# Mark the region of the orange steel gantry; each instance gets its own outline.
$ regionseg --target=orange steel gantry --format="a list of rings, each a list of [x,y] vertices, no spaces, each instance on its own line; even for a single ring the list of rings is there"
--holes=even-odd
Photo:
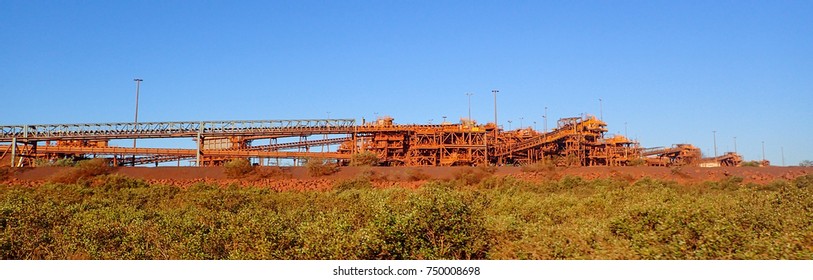
[[[0,145],[2,165],[33,166],[57,158],[71,157],[76,158],[107,157],[116,165],[156,164],[161,162],[191,160],[198,166],[218,165],[235,158],[254,159],[258,164],[275,159],[303,159],[314,158],[333,159],[340,164],[349,164],[356,153],[374,153],[378,159],[378,166],[442,166],[521,165],[549,161],[553,164],[564,166],[619,166],[643,164],[659,166],[688,165],[712,162],[722,166],[739,165],[742,157],[732,153],[716,158],[702,159],[700,150],[689,144],[679,144],[669,148],[642,149],[638,143],[620,135],[605,137],[607,124],[593,116],[560,119],[556,128],[550,131],[540,132],[530,128],[522,128],[506,131],[499,128],[493,123],[482,125],[466,118],[455,124],[445,123],[435,125],[395,124],[392,117],[382,117],[373,122],[357,124],[351,119],[224,121],[116,123],[36,125],[0,126]],[[192,138],[197,143],[195,149],[164,148],[138,148],[111,146],[109,140],[143,138]],[[331,145],[339,145],[334,151],[325,148]],[[254,145],[267,140],[268,145]]]

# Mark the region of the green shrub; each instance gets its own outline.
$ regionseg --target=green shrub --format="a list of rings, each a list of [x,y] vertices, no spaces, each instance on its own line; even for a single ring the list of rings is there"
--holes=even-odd
[[[333,189],[339,191],[349,190],[353,189],[357,190],[370,189],[374,188],[371,182],[370,177],[362,175],[350,179],[338,181],[333,185]]]
[[[253,168],[253,171],[257,178],[290,178],[291,174],[281,167],[275,166],[258,166]]]
[[[521,172],[527,172],[531,173],[540,174],[545,178],[549,180],[557,180],[561,178],[561,176],[557,169],[557,164],[555,158],[549,158],[544,161],[539,161],[535,163],[527,165],[523,165],[521,168]]]
[[[796,187],[801,188],[813,188],[813,174],[809,174],[801,176],[800,176],[794,179],[793,182]]]
[[[476,187],[463,187],[463,181],[428,182],[418,189],[396,187],[375,189],[366,174],[337,182],[334,191],[277,191],[264,187],[240,187],[201,183],[185,187],[155,185],[118,175],[100,175],[76,184],[47,183],[38,187],[0,185],[0,259],[812,259],[813,253],[813,175],[761,185],[752,183],[745,186],[735,177],[711,183],[712,189],[647,178],[632,183],[609,179],[588,180],[568,176],[558,181],[530,182],[508,176],[485,177]],[[737,187],[719,187],[731,183]]]
[[[73,158],[60,158],[50,164],[51,166],[68,167],[76,166],[79,163]]]
[[[670,167],[670,173],[673,175],[675,175],[680,178],[686,179],[690,179],[692,178],[683,168],[683,166],[672,166],[674,167]]]
[[[227,177],[233,179],[243,178],[250,174],[254,169],[254,168],[248,160],[243,158],[238,158],[230,160],[224,164],[224,171]]]
[[[538,161],[534,163],[521,166],[520,170],[523,172],[536,173],[551,172],[555,172],[556,166],[555,162],[551,160],[544,161]]]
[[[350,162],[350,166],[373,166],[378,165],[378,161],[379,161],[378,157],[374,152],[370,151],[364,151],[364,152],[353,154]]]
[[[390,259],[482,259],[487,257],[487,253],[491,245],[488,236],[487,230],[484,224],[482,202],[478,202],[476,198],[459,192],[453,191],[450,186],[436,183],[430,183],[421,190],[409,196],[404,205],[395,205],[396,209],[387,209],[377,212],[373,222],[376,230],[375,236],[380,240],[376,249],[379,258]]]
[[[480,182],[484,179],[489,177],[493,175],[498,169],[494,166],[480,166],[478,167],[462,167],[455,172],[453,176],[455,180],[465,185],[474,185]]]
[[[63,171],[54,175],[51,179],[52,182],[70,184],[88,180],[96,176],[107,174],[115,170],[110,165],[108,159],[97,158],[78,162],[75,167]]]
[[[576,176],[567,175],[558,182],[558,189],[561,190],[571,190],[587,186],[590,183],[580,177]]]
[[[411,181],[416,181],[427,180],[431,178],[431,176],[425,173],[422,169],[416,168],[410,168],[405,171],[406,176],[406,180]]]
[[[643,158],[634,158],[636,159],[629,160],[627,164],[629,166],[645,166],[647,163],[645,159]]]
[[[743,186],[742,183],[744,179],[744,178],[737,176],[730,176],[719,180],[714,186],[715,188],[725,190],[736,190]]]
[[[329,175],[338,172],[339,168],[336,164],[324,159],[309,159],[306,164],[306,167],[310,176],[316,177],[320,176]]]
[[[70,157],[65,157],[67,158],[59,158],[55,160],[50,160],[43,158],[39,158],[35,159],[34,164],[34,166],[39,167],[49,166],[64,167],[70,167],[74,166],[78,163],[77,162],[74,158]]]
[[[149,184],[143,180],[131,178],[124,175],[113,174],[111,175],[102,175],[94,177],[91,186],[94,187],[101,188],[105,190],[119,190],[123,189],[144,188],[149,187]]]

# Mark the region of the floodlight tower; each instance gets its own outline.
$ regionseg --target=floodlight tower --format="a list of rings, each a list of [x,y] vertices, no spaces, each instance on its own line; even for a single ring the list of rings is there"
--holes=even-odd
[[[135,78],[134,81],[135,81],[137,86],[136,89],[135,111],[134,126],[134,134],[137,129],[138,123],[138,107],[139,103],[140,83],[144,80],[139,78]],[[137,148],[137,144],[134,136],[133,143],[133,148]],[[136,164],[135,160],[136,158],[135,154],[133,154],[133,166],[137,165]]]

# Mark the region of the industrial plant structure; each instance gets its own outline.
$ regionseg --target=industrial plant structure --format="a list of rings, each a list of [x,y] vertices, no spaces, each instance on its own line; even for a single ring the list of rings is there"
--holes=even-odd
[[[538,131],[531,128],[504,130],[493,123],[479,124],[469,119],[461,119],[459,123],[425,124],[395,124],[392,117],[382,117],[372,122],[357,123],[352,119],[268,120],[244,121],[152,122],[130,123],[106,123],[0,126],[1,165],[34,166],[60,158],[81,159],[99,157],[109,158],[114,165],[129,166],[187,161],[199,166],[218,165],[235,158],[244,158],[261,165],[279,164],[281,159],[288,159],[295,163],[310,159],[334,160],[338,164],[347,165],[358,154],[374,154],[379,166],[445,166],[522,165],[548,161],[553,164],[571,166],[623,166],[632,165],[677,166],[681,165],[736,166],[743,160],[737,153],[730,153],[714,158],[702,158],[700,150],[689,144],[679,144],[668,147],[644,149],[637,142],[621,135],[605,137],[607,124],[593,115],[560,119],[556,127],[549,131]],[[109,145],[112,139],[191,138],[197,143],[195,149],[126,147]]]

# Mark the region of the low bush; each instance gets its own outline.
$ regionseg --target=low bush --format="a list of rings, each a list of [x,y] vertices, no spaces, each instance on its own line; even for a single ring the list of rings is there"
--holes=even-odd
[[[258,178],[262,179],[271,178],[290,178],[291,174],[281,167],[275,166],[258,166],[254,168],[254,172]]]
[[[227,178],[236,179],[243,178],[249,175],[255,169],[247,159],[239,158],[230,160],[224,164],[224,172]]]
[[[454,179],[464,185],[474,185],[478,183],[484,179],[489,177],[493,175],[497,170],[497,168],[493,166],[481,166],[477,167],[463,167],[458,170],[454,174]]]
[[[69,157],[64,158],[52,159],[51,160],[40,158],[35,159],[34,166],[39,167],[47,166],[64,167],[71,167],[76,166],[78,162],[77,162],[75,158]]]
[[[808,174],[806,175],[800,176],[794,179],[793,182],[796,187],[801,188],[812,188],[813,186],[813,174]]]
[[[405,171],[405,176],[406,180],[411,181],[416,181],[427,180],[431,178],[431,176],[425,173],[422,169],[418,168],[410,168]]]
[[[364,151],[364,152],[353,154],[350,162],[350,166],[373,166],[378,165],[378,156],[374,152],[368,151]]]
[[[322,159],[309,159],[306,164],[306,166],[309,175],[315,177],[329,175],[338,172],[339,168],[336,164],[328,160]]]
[[[332,189],[339,191],[351,190],[352,189],[357,190],[372,189],[373,187],[371,180],[368,176],[363,175],[359,175],[351,179],[343,180],[335,182]]]
[[[567,176],[559,181],[529,182],[509,176],[488,176],[475,187],[463,187],[463,181],[429,181],[420,188],[374,188],[367,175],[337,182],[333,191],[279,191],[258,187],[230,187],[201,183],[185,187],[150,185],[142,181],[114,174],[97,176],[76,184],[47,184],[37,187],[0,185],[0,259],[809,259],[813,256],[813,175],[762,185],[749,184],[745,186],[736,178],[712,183],[703,191],[696,191],[697,186],[645,178],[632,183],[611,179],[588,180]],[[488,174],[488,170],[472,169],[465,174]]]
[[[671,174],[672,174],[684,179],[688,179],[692,177],[691,176],[687,174],[684,170],[682,166],[673,166],[675,167],[671,167],[670,170]]]
[[[57,183],[62,183],[66,184],[75,183],[82,181],[86,181],[96,176],[108,174],[114,170],[107,159],[99,158],[87,160],[78,162],[76,166],[58,173],[51,178],[51,181]]]
[[[554,160],[546,160],[544,161],[539,161],[535,163],[524,165],[520,168],[522,172],[541,174],[545,175],[548,179],[558,179],[558,174],[556,164]]]
[[[646,166],[647,163],[645,159],[643,158],[634,158],[636,159],[629,160],[627,164],[629,166]]]

